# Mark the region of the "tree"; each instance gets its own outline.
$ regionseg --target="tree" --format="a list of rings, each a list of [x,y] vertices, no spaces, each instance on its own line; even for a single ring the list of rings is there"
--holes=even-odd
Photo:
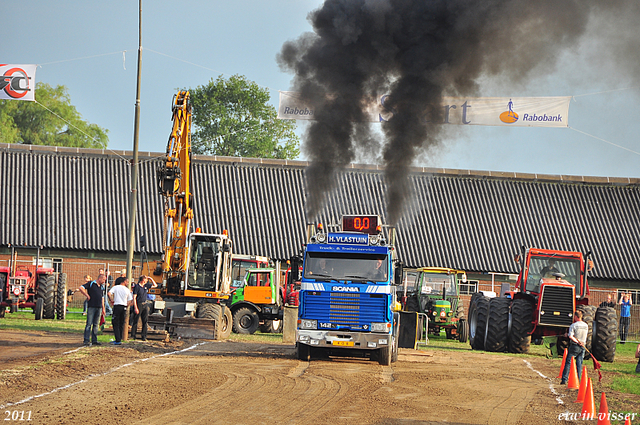
[[[227,156],[292,159],[299,155],[300,140],[294,131],[295,127],[294,121],[276,119],[277,112],[275,107],[267,103],[270,99],[268,90],[260,87],[255,83],[247,80],[244,76],[235,75],[226,80],[221,76],[204,86],[200,86],[190,91],[191,96],[193,129],[192,138],[192,149],[194,153]]]
[[[36,102],[12,100],[0,100],[0,143],[16,143],[40,145],[97,148],[106,148],[108,142],[107,131],[94,124],[84,121],[71,102],[65,86],[59,85],[54,88],[45,83],[39,82],[36,86]]]

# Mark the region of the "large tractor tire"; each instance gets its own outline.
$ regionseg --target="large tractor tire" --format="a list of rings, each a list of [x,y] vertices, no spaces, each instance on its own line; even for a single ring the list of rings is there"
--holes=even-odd
[[[233,332],[240,334],[254,334],[257,330],[259,326],[259,317],[257,313],[254,309],[247,307],[240,307],[233,315]]]
[[[468,323],[466,319],[460,319],[458,322],[457,330],[458,338],[459,342],[464,343],[466,343],[469,337],[469,327]]]
[[[582,319],[588,326],[588,333],[586,342],[585,346],[590,352],[592,349],[593,323],[595,318],[596,306],[590,305],[579,305],[576,309],[582,311],[583,315]],[[590,358],[589,354],[585,352],[585,359]]]
[[[417,298],[413,296],[407,298],[406,303],[405,310],[409,312],[419,312],[419,302]]]
[[[281,320],[264,320],[262,324],[260,326],[260,331],[263,333],[282,333],[283,325],[283,321]]]
[[[489,299],[483,294],[477,291],[472,297],[469,309],[469,341],[473,350],[484,350],[484,346],[487,321],[487,317],[489,306]]]
[[[35,320],[41,320],[43,316],[44,303],[44,299],[39,297],[36,300],[34,311],[35,316]]]
[[[55,289],[56,279],[55,274],[45,274],[38,276],[37,285],[37,299],[43,299],[43,309],[42,318],[47,319],[55,319]]]
[[[531,341],[531,336],[530,334],[533,329],[533,307],[532,303],[524,299],[515,299],[511,305],[511,320],[508,349],[512,353],[517,353],[522,354],[529,352]]]
[[[613,362],[615,357],[616,345],[616,337],[618,325],[616,313],[615,309],[610,307],[601,307],[596,310],[593,333],[592,348],[592,352],[597,360],[607,362]]]
[[[56,296],[56,316],[58,320],[63,320],[66,318],[67,304],[67,275],[64,273],[59,273],[58,278]]]
[[[489,305],[489,309],[487,330],[487,334],[485,340],[485,350],[493,352],[503,352],[507,351],[508,346],[509,314],[511,299],[504,297],[491,298]]]
[[[196,311],[196,317],[204,319],[214,320],[216,324],[214,332],[214,340],[220,340],[223,333],[223,321],[222,306],[218,304],[212,303],[204,303],[199,306]]]

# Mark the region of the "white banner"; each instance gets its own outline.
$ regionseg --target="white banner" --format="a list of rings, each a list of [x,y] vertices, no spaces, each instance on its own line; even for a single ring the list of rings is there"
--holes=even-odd
[[[22,100],[35,101],[35,75],[37,65],[22,65],[0,64],[0,99]]]
[[[564,97],[489,97],[481,98],[443,97],[442,124],[501,126],[538,127],[568,127],[568,113],[571,96]],[[315,119],[315,107],[304,102],[298,92],[292,92],[280,91],[278,114],[278,119],[294,119],[311,120]],[[378,103],[367,108],[366,114],[368,122],[381,122],[389,120],[393,115],[393,110],[384,103],[388,96],[384,95],[379,98]],[[429,121],[429,111],[422,111],[426,123]]]

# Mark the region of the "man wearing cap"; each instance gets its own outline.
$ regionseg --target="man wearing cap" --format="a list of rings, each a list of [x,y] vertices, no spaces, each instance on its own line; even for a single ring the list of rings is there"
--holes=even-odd
[[[569,329],[568,335],[570,342],[565,363],[562,374],[561,383],[563,386],[567,383],[570,371],[571,357],[575,357],[575,364],[578,375],[578,380],[580,380],[582,371],[582,364],[585,352],[585,346],[588,334],[588,325],[582,319],[582,311],[578,310],[574,312],[573,322]]]

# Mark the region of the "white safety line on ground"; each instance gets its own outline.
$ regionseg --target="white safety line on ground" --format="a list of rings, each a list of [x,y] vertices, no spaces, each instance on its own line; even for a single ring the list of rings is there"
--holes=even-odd
[[[17,402],[0,405],[0,410],[4,409],[10,406],[14,406],[22,404],[32,400],[56,393],[56,392],[61,391],[86,382],[95,378],[105,376],[123,368],[130,366],[137,363],[146,361],[165,356],[182,353],[193,349],[198,346],[209,343],[210,342],[202,342],[181,350],[161,354],[146,358],[136,360],[132,362],[112,368],[106,372],[100,374],[90,375],[85,379],[60,387],[56,388],[48,392],[28,397]],[[75,352],[79,350],[78,349],[70,351],[64,354]]]
[[[544,379],[546,379],[549,383],[549,388],[552,394],[554,394],[558,403],[559,404],[563,405],[564,403],[560,395],[555,389],[552,380],[537,370],[533,368],[533,366],[528,361],[523,359],[525,363],[531,370],[535,372]]]

